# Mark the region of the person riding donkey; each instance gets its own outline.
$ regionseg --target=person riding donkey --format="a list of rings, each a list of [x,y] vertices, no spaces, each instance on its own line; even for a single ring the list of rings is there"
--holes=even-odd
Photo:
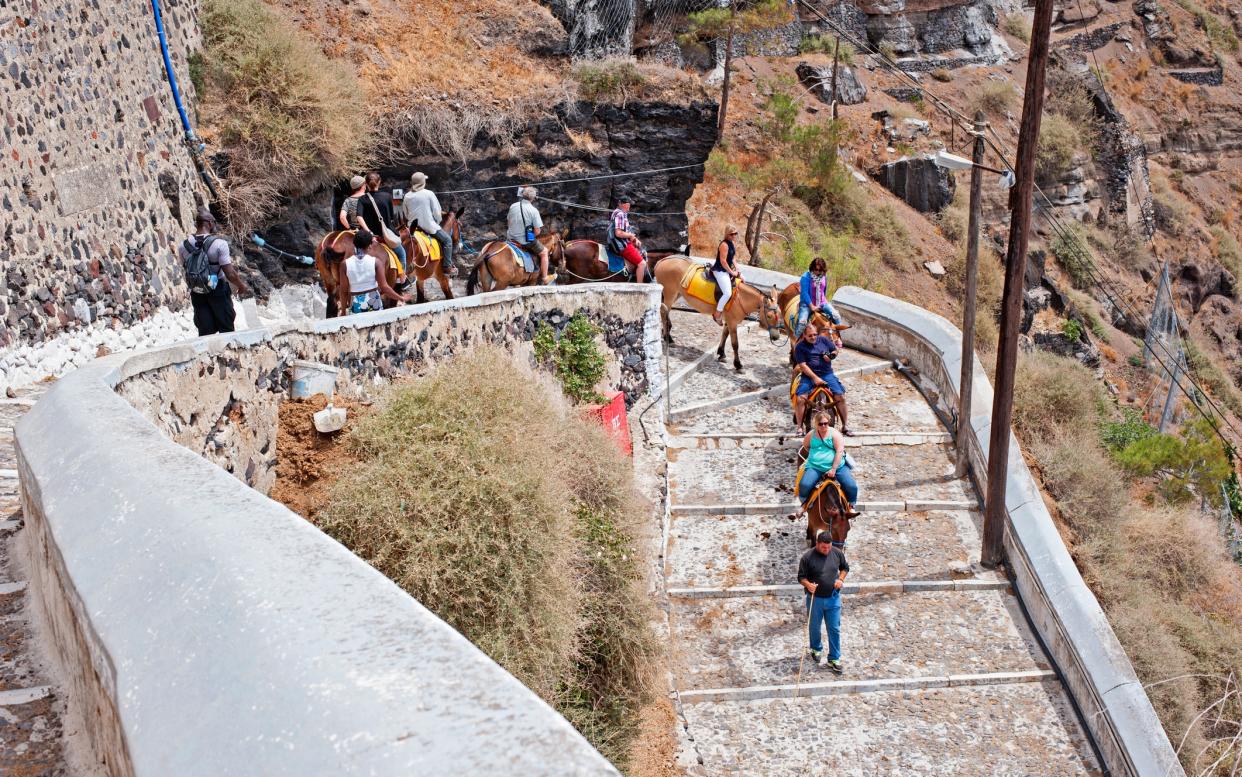
[[[797,425],[801,427],[807,404],[807,397],[815,387],[826,387],[832,395],[833,404],[842,422],[841,434],[853,437],[853,432],[848,429],[845,390],[833,370],[831,360],[835,358],[838,352],[836,345],[827,337],[821,336],[814,323],[807,323],[802,338],[794,349],[795,371],[801,376],[795,392],[795,417]]]
[[[800,296],[794,338],[800,338],[812,313],[817,312],[822,313],[833,325],[844,326],[844,321],[829,301],[827,291],[826,262],[822,257],[816,257],[811,261],[807,272],[802,275],[800,281]]]
[[[630,196],[623,195],[618,198],[618,207],[611,213],[607,239],[608,249],[623,258],[635,271],[635,282],[640,283],[645,282],[647,266],[646,259],[642,252],[642,244],[631,228],[628,216],[631,206]]]
[[[343,202],[338,218],[345,230],[364,230],[381,239],[395,253],[403,275],[408,261],[400,239],[389,227],[387,222],[391,217],[391,198],[387,199],[388,207],[384,209],[376,197],[381,179],[378,173],[373,172],[365,176],[354,176],[350,182],[351,194]]]
[[[733,240],[739,232],[733,227],[727,227],[725,238],[719,244],[715,259],[710,270],[721,292],[713,317],[717,324],[721,324],[723,312],[733,292],[733,279],[741,277],[735,263],[736,251]]]
[[[554,282],[558,276],[548,273],[549,252],[537,239],[543,230],[543,222],[539,212],[533,203],[537,196],[537,190],[531,186],[519,187],[519,200],[510,206],[507,216],[507,240],[521,247],[530,253],[539,257],[540,273],[540,283],[549,284]]]
[[[414,172],[410,179],[410,190],[406,195],[402,203],[402,218],[413,229],[418,229],[439,242],[441,249],[442,266],[449,277],[456,277],[459,273],[453,262],[453,240],[441,227],[444,212],[434,192],[426,187],[427,177],[423,172]]]
[[[845,440],[841,432],[832,427],[827,413],[820,412],[815,414],[811,430],[803,439],[799,457],[804,463],[798,486],[799,503],[805,506],[819,484],[824,478],[835,479],[848,502],[847,511],[857,503],[859,488],[853,474],[850,459],[846,457]],[[854,517],[855,512],[846,517]]]

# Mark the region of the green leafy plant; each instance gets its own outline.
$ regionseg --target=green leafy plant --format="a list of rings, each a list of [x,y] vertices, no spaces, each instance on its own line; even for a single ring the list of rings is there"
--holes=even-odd
[[[798,116],[802,107],[800,100],[791,93],[781,88],[774,88],[764,103],[768,116],[761,120],[761,126],[770,136],[779,141],[784,142],[791,140]]]
[[[566,394],[576,401],[584,403],[599,402],[604,398],[595,391],[596,385],[606,372],[606,361],[595,340],[599,330],[580,312],[571,317],[558,339],[552,327],[545,322],[541,322],[537,328],[533,342],[536,359],[541,363],[551,367]]]
[[[1082,325],[1077,319],[1070,318],[1063,321],[1061,329],[1064,336],[1070,340],[1076,342],[1081,340],[1084,332]]]
[[[1084,240],[1081,227],[1075,224],[1057,232],[1050,245],[1049,249],[1077,287],[1088,287],[1091,283],[1094,264]]]
[[[1179,435],[1159,434],[1145,436],[1130,443],[1116,455],[1118,462],[1129,471],[1141,477],[1154,477],[1157,482],[1157,490],[1166,501],[1173,504],[1186,502],[1197,495],[1218,507],[1222,502],[1221,485],[1233,474],[1232,466],[1224,448],[1211,426],[1206,420],[1200,419],[1185,426]]]
[[[1114,454],[1118,453],[1131,444],[1158,434],[1157,429],[1144,421],[1140,412],[1133,408],[1123,408],[1122,413],[1122,419],[1118,421],[1107,421],[1102,424],[1100,432],[1101,442]]]

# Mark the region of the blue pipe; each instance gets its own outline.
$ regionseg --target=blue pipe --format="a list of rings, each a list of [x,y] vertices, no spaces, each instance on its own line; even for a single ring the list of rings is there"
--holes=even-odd
[[[194,141],[195,136],[190,124],[187,113],[184,107],[177,81],[170,57],[165,30],[160,10],[159,0],[151,0],[151,4],[160,44],[164,65],[174,101],[180,116],[187,140]]]

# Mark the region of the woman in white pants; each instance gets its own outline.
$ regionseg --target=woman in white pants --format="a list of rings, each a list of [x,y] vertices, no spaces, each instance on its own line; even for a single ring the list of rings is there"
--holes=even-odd
[[[727,227],[726,235],[719,245],[711,271],[721,292],[713,318],[718,324],[722,324],[722,313],[732,294],[732,278],[740,277],[735,264],[736,251],[733,240],[738,234],[737,228]]]

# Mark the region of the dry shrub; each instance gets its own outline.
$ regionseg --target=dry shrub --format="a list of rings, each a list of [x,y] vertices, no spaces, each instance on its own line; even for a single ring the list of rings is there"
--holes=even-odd
[[[1014,86],[1007,81],[1000,81],[988,80],[975,91],[970,111],[971,115],[976,111],[982,111],[987,117],[995,119],[1005,116],[1017,97],[1017,92]]]
[[[369,141],[366,122],[357,117],[359,85],[350,67],[327,58],[302,32],[256,0],[206,0],[203,7],[204,48],[196,71],[204,92],[200,95],[204,124],[213,129],[229,160],[221,184],[231,232],[244,233],[266,216],[279,194],[298,196],[359,168]]]
[[[1057,181],[1073,169],[1076,154],[1084,149],[1084,138],[1076,126],[1066,117],[1058,113],[1051,113],[1044,116],[1041,126],[1036,155],[1036,176],[1038,180],[1046,182]]]
[[[1021,354],[1017,364],[1014,397],[1014,427],[1030,439],[1047,438],[1059,429],[1095,429],[1098,424],[1103,397],[1091,371],[1071,358],[1059,356],[1043,351]]]
[[[979,251],[976,302],[976,347],[986,351],[993,350],[998,342],[999,333],[998,320],[1000,313],[1004,282],[1004,271],[999,257],[990,247],[980,242]],[[952,296],[964,300],[966,289],[966,270],[965,249],[963,245],[948,263],[946,269],[946,289]]]
[[[1003,19],[1002,24],[1004,31],[1025,43],[1029,43],[1032,31],[1032,27],[1031,23],[1022,12],[1017,12],[1006,15]]]
[[[603,430],[569,410],[551,379],[520,367],[502,350],[481,348],[441,366],[425,379],[393,388],[376,411],[360,420],[349,441],[361,462],[341,477],[315,522],[437,614],[561,712],[609,758],[621,763],[639,723],[638,708],[650,697],[650,661],[657,648],[633,537],[643,511],[633,490],[630,465]]]

